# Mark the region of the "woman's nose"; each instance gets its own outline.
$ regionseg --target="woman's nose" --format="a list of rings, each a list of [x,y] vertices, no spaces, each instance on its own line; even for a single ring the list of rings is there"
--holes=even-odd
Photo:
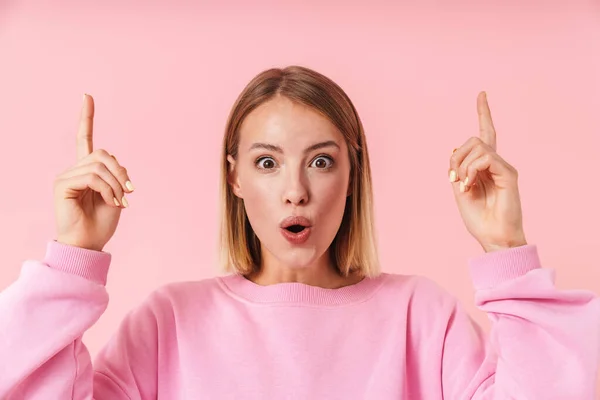
[[[287,174],[283,174],[282,178],[284,179],[283,185],[284,189],[283,194],[283,203],[290,203],[297,205],[306,204],[309,199],[309,195],[307,179],[303,172],[295,170],[296,171],[291,171]]]

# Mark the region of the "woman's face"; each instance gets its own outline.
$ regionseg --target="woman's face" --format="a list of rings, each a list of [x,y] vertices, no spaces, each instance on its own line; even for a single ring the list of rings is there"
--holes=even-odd
[[[235,194],[243,200],[251,226],[261,242],[263,266],[267,263],[289,268],[326,267],[329,262],[327,251],[337,232],[342,220],[348,191],[350,168],[347,146],[344,137],[328,119],[313,109],[278,95],[251,112],[241,126],[237,161],[227,157],[234,167],[230,179]],[[308,227],[283,228],[286,218],[294,216],[306,217],[307,221],[292,221]]]

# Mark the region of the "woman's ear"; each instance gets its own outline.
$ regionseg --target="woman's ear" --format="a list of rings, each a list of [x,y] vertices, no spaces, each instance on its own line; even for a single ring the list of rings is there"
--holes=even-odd
[[[227,181],[229,185],[231,185],[232,190],[235,195],[240,198],[243,198],[241,192],[241,186],[239,182],[236,165],[236,160],[231,155],[227,155],[228,166],[227,177]]]

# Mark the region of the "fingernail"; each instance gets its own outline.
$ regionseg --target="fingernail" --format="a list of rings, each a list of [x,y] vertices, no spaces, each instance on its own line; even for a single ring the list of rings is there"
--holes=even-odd
[[[88,94],[84,93],[83,96],[82,100],[85,101],[85,99],[87,95]]]
[[[127,208],[129,205],[129,204],[125,196],[123,196],[122,201],[123,206]]]
[[[465,192],[465,186],[464,182],[461,181],[460,184],[460,192]]]
[[[450,183],[451,182],[455,182],[457,179],[457,175],[455,170],[451,170],[449,176]]]
[[[126,187],[129,191],[133,191],[134,189],[134,187],[130,180],[126,181],[125,185]]]
[[[466,177],[464,183],[465,186],[467,186],[469,181],[469,177]]]
[[[119,207],[120,205],[120,204],[116,197],[113,197],[113,198],[115,205],[115,206]]]

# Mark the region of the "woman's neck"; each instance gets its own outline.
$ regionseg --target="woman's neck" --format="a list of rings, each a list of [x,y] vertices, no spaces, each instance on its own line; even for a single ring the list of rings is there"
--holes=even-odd
[[[312,286],[333,289],[355,284],[361,281],[364,277],[352,273],[345,277],[328,260],[328,256],[310,266],[294,268],[284,266],[267,256],[264,259],[263,264],[257,271],[245,276],[245,278],[259,285],[266,286],[281,283],[301,283]]]

